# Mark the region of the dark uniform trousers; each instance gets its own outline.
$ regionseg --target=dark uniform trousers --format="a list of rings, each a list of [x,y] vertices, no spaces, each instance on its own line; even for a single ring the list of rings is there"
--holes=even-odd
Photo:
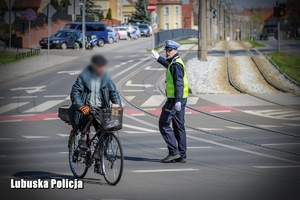
[[[162,109],[162,112],[160,116],[159,123],[159,128],[162,135],[162,136],[167,144],[169,152],[169,155],[172,155],[181,154],[179,155],[185,158],[186,156],[186,133],[184,123],[185,125],[185,107],[187,102],[187,98],[183,98],[180,100],[181,104],[181,110],[176,112],[175,107],[175,99],[170,98],[166,102]],[[171,122],[172,124],[173,130],[171,127]]]

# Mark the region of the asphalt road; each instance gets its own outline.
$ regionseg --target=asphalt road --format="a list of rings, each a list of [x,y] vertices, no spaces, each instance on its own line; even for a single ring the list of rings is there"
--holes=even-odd
[[[188,139],[188,158],[186,164],[164,164],[159,161],[167,155],[166,146],[157,128],[157,118],[164,100],[163,95],[160,91],[162,85],[164,72],[159,65],[150,58],[150,54],[145,51],[145,46],[150,46],[150,40],[146,38],[131,42],[123,41],[118,44],[108,45],[103,48],[96,48],[92,51],[102,53],[110,60],[109,67],[112,78],[120,90],[125,106],[124,127],[119,133],[125,156],[125,165],[122,178],[118,186],[108,186],[102,176],[93,173],[92,167],[84,179],[84,189],[79,190],[65,189],[46,189],[34,190],[10,189],[10,179],[37,179],[64,178],[73,179],[68,163],[67,144],[70,127],[57,118],[57,108],[62,105],[69,105],[68,94],[78,74],[88,64],[90,55],[58,67],[0,85],[0,126],[1,130],[0,143],[0,189],[2,199],[131,199],[135,200],[146,199],[251,199],[300,199],[300,138],[244,126],[187,110],[186,120]],[[279,110],[283,108],[270,104],[228,106],[221,96],[216,100],[209,96],[191,96],[189,105],[210,113],[238,120],[300,137],[300,122],[298,118],[288,119],[282,113],[273,118],[261,111],[259,116],[256,111]],[[243,95],[227,98],[239,102],[251,102],[256,101]],[[180,51],[185,60],[193,56]],[[59,49],[51,53],[62,53]],[[72,54],[71,50],[66,50],[66,54]]]

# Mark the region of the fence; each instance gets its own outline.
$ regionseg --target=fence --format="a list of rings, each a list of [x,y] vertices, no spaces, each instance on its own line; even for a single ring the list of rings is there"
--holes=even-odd
[[[16,55],[16,59],[19,59],[27,57],[31,57],[31,56],[40,54],[40,49],[38,48],[30,48],[30,51],[18,53]]]
[[[191,37],[198,37],[198,31],[193,29],[175,29],[173,30],[165,30],[159,31],[156,33],[155,34],[155,47],[157,47],[163,44],[165,40],[177,40],[186,38]]]

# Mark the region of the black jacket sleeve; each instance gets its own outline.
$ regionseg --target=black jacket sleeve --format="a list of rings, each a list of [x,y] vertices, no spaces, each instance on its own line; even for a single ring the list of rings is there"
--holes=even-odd
[[[184,74],[183,67],[182,68],[181,64],[174,62],[170,68],[170,71],[172,75],[174,84],[175,92],[175,102],[179,102],[183,95],[184,82],[183,79]]]
[[[161,56],[160,56],[157,61],[158,62],[164,66],[166,68],[168,68],[169,64],[170,64],[166,59]]]

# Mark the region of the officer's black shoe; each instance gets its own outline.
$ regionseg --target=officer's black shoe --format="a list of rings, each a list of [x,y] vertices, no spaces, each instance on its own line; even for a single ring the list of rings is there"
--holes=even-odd
[[[186,163],[186,158],[185,157],[181,157],[177,159],[174,161],[181,163]]]
[[[78,143],[79,149],[83,151],[88,151],[89,149],[87,145],[87,144],[86,140],[79,140]]]
[[[163,164],[164,163],[168,163],[175,162],[175,160],[180,158],[180,155],[179,154],[172,156],[173,155],[168,155],[166,158],[162,159]]]
[[[96,161],[95,164],[94,169],[94,173],[96,173],[102,175],[103,175],[102,169],[100,165],[100,161]]]

